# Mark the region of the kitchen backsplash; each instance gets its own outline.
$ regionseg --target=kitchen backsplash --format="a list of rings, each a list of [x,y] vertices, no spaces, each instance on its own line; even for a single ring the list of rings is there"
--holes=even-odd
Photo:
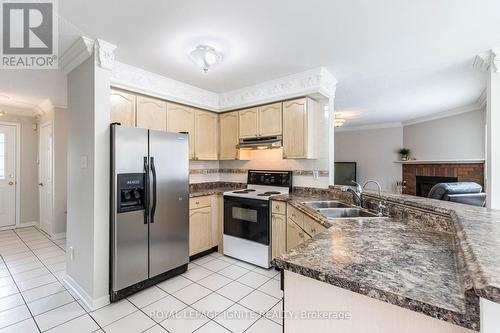
[[[249,169],[243,168],[239,169],[227,168],[219,168],[212,166],[201,167],[198,165],[195,166],[196,161],[193,161],[191,165],[190,174],[190,184],[217,182],[242,183],[246,183],[247,179],[247,173]],[[328,170],[302,170],[292,169],[293,173],[293,180],[294,186],[325,188],[329,187],[328,186],[329,175]],[[258,170],[291,170],[285,167],[283,168],[273,168],[261,167],[259,168],[251,168]],[[216,164],[215,160],[212,164]]]

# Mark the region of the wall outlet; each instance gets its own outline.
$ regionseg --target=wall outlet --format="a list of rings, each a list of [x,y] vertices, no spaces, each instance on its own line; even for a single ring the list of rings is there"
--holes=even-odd
[[[318,179],[319,177],[319,171],[317,170],[313,170],[313,177],[314,179]]]
[[[74,249],[71,245],[68,249],[68,252],[67,250],[70,260],[73,261],[74,257]]]

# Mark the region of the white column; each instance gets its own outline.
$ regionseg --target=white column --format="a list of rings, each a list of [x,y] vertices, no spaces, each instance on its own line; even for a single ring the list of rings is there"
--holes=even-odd
[[[487,204],[489,208],[500,209],[500,72],[500,49],[491,50],[487,56],[483,56],[484,62],[483,69],[487,70],[487,103],[486,126],[486,168],[485,172],[487,197]]]
[[[329,174],[329,184],[334,186],[335,182],[334,175],[335,151],[335,103],[334,105],[335,98],[332,96],[329,100],[328,110],[329,114],[329,140],[328,138],[329,146],[329,168],[328,166]]]
[[[110,108],[109,101],[111,69],[113,64],[115,46],[100,40],[92,41],[84,38],[73,50],[81,50],[69,55],[68,65],[65,69],[68,73],[68,147],[67,252],[65,284],[75,291],[90,309],[95,309],[109,303],[109,184]]]

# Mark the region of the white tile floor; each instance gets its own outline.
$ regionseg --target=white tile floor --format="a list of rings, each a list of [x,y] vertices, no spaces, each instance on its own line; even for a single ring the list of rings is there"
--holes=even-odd
[[[125,299],[92,312],[87,311],[79,302],[78,298],[62,285],[65,268],[65,240],[51,240],[36,228],[31,227],[0,232],[0,332],[120,332],[145,332],[149,333],[170,332],[248,332],[271,333],[283,332],[281,316],[283,294],[280,288],[280,277],[277,271],[264,269],[215,253],[191,262],[186,273],[163,282]]]

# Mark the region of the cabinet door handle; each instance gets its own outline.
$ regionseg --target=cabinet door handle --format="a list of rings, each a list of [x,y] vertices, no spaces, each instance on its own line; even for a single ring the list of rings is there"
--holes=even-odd
[[[301,232],[300,234],[299,232],[299,237],[302,238],[304,238],[304,234]]]

